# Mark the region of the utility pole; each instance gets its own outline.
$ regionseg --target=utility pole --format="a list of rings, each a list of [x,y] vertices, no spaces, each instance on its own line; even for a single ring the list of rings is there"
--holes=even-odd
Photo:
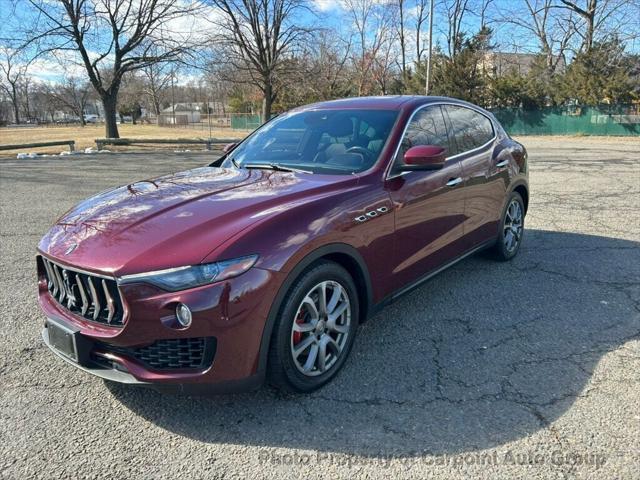
[[[430,0],[429,15],[429,23],[428,46],[428,55],[426,72],[425,89],[425,94],[429,96],[430,90],[430,82],[432,62],[432,40],[433,26],[434,4],[434,0]]]
[[[209,133],[209,140],[213,139],[212,138],[212,129],[211,118],[211,114],[210,103],[211,105],[210,99],[208,94],[207,97],[207,107],[206,105],[208,123]]]

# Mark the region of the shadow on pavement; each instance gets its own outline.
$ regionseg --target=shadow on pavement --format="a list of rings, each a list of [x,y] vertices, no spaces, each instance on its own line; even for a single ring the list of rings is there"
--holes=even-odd
[[[609,351],[618,349],[631,339],[640,337],[640,243],[618,239],[569,233],[529,230],[519,256],[511,263],[496,263],[479,254],[462,262],[384,310],[360,328],[356,344],[344,370],[333,383],[309,396],[284,396],[267,388],[248,394],[203,398],[160,395],[154,391],[109,384],[109,391],[130,410],[168,431],[204,442],[292,448],[372,456],[460,453],[493,447],[535,433],[563,415],[579,397],[586,397],[594,386],[589,382],[600,358]]]

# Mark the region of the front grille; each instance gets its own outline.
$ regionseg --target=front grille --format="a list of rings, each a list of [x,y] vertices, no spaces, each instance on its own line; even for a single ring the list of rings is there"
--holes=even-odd
[[[124,311],[122,300],[115,280],[96,276],[70,269],[52,262],[41,256],[49,292],[58,303],[70,311],[92,321],[119,327],[123,325]]]
[[[152,369],[159,370],[188,369],[203,369],[211,365],[216,350],[216,339],[212,337],[199,337],[195,338],[188,338],[159,340],[147,346],[141,347],[120,347],[100,342],[96,342],[96,347],[99,352],[120,354],[134,359]]]

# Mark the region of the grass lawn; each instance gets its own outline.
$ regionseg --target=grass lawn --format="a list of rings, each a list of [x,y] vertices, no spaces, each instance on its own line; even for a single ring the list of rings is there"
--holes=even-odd
[[[0,128],[0,144],[15,144],[64,140],[76,140],[76,150],[80,151],[89,147],[96,148],[95,138],[105,138],[105,128],[103,124],[82,126],[77,125],[68,126]],[[146,138],[163,139],[188,139],[209,138],[209,132],[207,124],[195,128],[167,127],[152,125],[142,125],[122,124],[118,126],[120,137],[142,139]],[[64,150],[69,150],[65,145],[55,147],[47,147],[0,151],[0,155],[12,156],[22,152],[32,152],[42,154],[57,154]],[[219,129],[212,129],[211,136],[215,138],[226,139],[242,138],[250,132],[243,130]],[[204,149],[204,145],[182,145],[175,147],[168,145],[159,145],[141,146],[137,145],[129,148],[141,149],[145,148],[158,149],[188,149],[195,150]],[[125,149],[128,147],[120,147],[106,146],[108,150]]]
[[[81,151],[89,147],[96,148],[95,138],[105,138],[104,124],[83,126],[67,126],[4,128],[0,128],[0,144],[14,144],[63,140],[76,140],[76,151]],[[196,139],[210,137],[207,124],[187,127],[166,127],[154,125],[142,125],[122,124],[118,126],[121,137],[126,138]],[[613,146],[621,142],[640,143],[640,137],[625,137],[569,136],[565,137],[557,136],[538,137],[534,136],[519,136],[515,138],[533,149],[538,139],[563,141],[572,140],[584,144],[586,148],[591,144],[604,142]],[[105,146],[112,151],[135,150],[188,150],[195,151],[204,149],[204,145],[157,145],[151,144],[126,147]],[[58,146],[0,151],[0,156],[13,157],[19,153],[57,154],[69,148],[65,146]],[[212,130],[211,134],[212,138],[227,139],[236,139],[245,137],[250,131],[217,128]]]

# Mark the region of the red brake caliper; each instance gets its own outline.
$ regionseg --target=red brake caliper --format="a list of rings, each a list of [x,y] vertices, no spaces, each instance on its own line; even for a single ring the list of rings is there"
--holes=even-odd
[[[293,341],[294,345],[300,342],[302,338],[302,332],[294,331],[293,334]],[[295,321],[295,323],[296,323],[300,325],[304,323],[304,315],[302,311],[301,311]]]

